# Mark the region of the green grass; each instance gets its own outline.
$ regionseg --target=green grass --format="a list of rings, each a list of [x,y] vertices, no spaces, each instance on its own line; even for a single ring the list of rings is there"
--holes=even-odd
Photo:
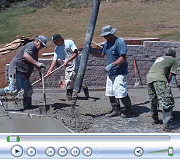
[[[11,41],[15,39],[15,36],[18,34],[16,33],[21,31],[17,28],[19,28],[19,24],[17,20],[17,17],[21,15],[25,15],[28,16],[28,14],[36,12],[36,9],[31,7],[24,7],[20,8],[14,9],[11,8],[7,10],[2,12],[1,14],[0,12],[0,43],[3,44],[1,43],[6,43]]]
[[[104,41],[104,39],[100,36],[101,32],[101,28],[106,25],[111,25],[117,29],[116,35],[122,37],[138,37],[136,38],[145,37],[159,37],[163,40],[180,41],[180,18],[179,14],[180,6],[180,0],[161,0],[153,3],[147,2],[149,3],[142,3],[141,0],[121,0],[115,3],[103,1],[100,7],[97,21],[94,34],[93,41],[98,42]],[[84,42],[91,13],[91,7],[82,7],[79,6],[75,7],[71,4],[69,8],[64,9],[57,4],[56,6],[57,0],[52,1],[54,2],[44,8],[40,9],[36,9],[31,7],[23,7],[15,9],[10,9],[1,13],[0,14],[0,44],[7,43],[15,40],[17,35],[21,36],[34,37],[40,34],[46,36],[50,41],[53,34],[57,33],[61,34],[65,38],[73,38],[77,44],[83,44]],[[61,0],[62,4],[67,1]],[[76,2],[76,0],[71,0],[72,3]],[[83,1],[81,0],[81,6]]]
[[[180,31],[176,30],[170,33],[164,34],[163,34],[159,36],[160,38],[165,40],[166,41],[170,40],[173,41],[180,41]]]

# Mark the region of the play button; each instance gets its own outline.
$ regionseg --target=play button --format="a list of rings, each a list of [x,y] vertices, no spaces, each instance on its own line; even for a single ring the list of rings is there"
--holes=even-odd
[[[22,156],[23,152],[23,150],[21,146],[17,145],[13,146],[11,149],[11,153],[14,157],[18,157]]]
[[[140,147],[136,147],[134,151],[134,154],[138,157],[142,156],[144,152],[142,148]]]

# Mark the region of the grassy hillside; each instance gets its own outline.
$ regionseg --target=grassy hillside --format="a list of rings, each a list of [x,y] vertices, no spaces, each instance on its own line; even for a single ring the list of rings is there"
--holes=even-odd
[[[114,3],[109,2],[105,2],[101,3],[93,40],[97,42],[105,40],[100,37],[101,32],[101,28],[106,25],[111,25],[117,29],[116,35],[122,37],[159,37],[164,40],[180,41],[180,0],[167,0],[150,3],[142,3],[142,0],[136,0],[132,1],[130,0],[128,1],[122,1]],[[91,7],[85,8],[71,8],[59,10],[53,6],[49,5],[44,8],[39,9],[30,7],[23,7],[15,9],[10,9],[4,12],[0,12],[0,44],[10,42],[15,39],[17,35],[21,36],[34,37],[40,34],[47,36],[49,41],[51,41],[51,37],[54,33],[58,33],[67,38],[73,38],[78,45],[83,44],[84,42],[91,12]],[[53,44],[49,43],[48,45],[50,46]]]

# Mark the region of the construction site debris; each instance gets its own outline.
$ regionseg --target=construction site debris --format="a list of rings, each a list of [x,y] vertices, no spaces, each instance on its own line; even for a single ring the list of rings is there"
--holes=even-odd
[[[13,41],[12,42],[7,44],[1,48],[0,49],[0,55],[3,55],[8,53],[12,50],[14,50],[18,48],[20,46],[22,46],[33,40],[33,39],[27,37],[21,36],[22,37],[17,37],[17,39]]]

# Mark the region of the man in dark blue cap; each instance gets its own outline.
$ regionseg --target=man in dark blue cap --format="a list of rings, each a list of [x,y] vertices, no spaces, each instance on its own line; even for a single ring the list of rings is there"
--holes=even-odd
[[[49,75],[52,71],[55,65],[57,60],[60,59],[64,62],[63,65],[64,66],[66,67],[65,72],[65,80],[66,88],[67,94],[66,92],[67,99],[69,102],[72,98],[72,95],[74,87],[75,81],[79,67],[80,59],[78,55],[78,50],[73,40],[69,39],[65,40],[64,39],[60,34],[54,34],[52,38],[52,42],[56,45],[54,57],[50,67],[48,70],[46,75]],[[87,100],[89,98],[89,94],[88,87],[83,84],[83,89]]]

